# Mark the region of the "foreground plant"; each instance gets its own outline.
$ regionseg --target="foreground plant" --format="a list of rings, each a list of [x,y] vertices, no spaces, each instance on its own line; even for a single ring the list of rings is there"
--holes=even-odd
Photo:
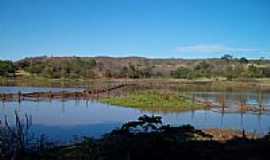
[[[57,146],[41,151],[33,150],[16,158],[19,160],[87,160],[135,160],[139,159],[142,160],[147,159],[163,160],[165,159],[170,160],[179,159],[179,157],[186,157],[189,159],[268,159],[270,155],[269,153],[270,144],[269,135],[256,139],[249,139],[246,137],[241,137],[233,138],[229,140],[221,142],[212,139],[212,135],[210,135],[189,125],[175,127],[168,125],[163,125],[161,116],[154,116],[143,115],[136,120],[125,123],[122,127],[116,129],[99,139],[87,138],[80,142],[66,146]],[[0,158],[9,160],[11,158],[9,157]]]
[[[10,125],[6,116],[4,122],[0,121],[0,159],[22,160],[22,157],[27,157],[27,155],[31,155],[31,157],[38,156],[38,154],[49,148],[53,147],[54,145],[53,144],[48,142],[45,136],[42,135],[41,137],[37,138],[35,138],[33,134],[30,131],[32,124],[32,117],[26,114],[24,115],[24,119],[21,119],[17,111],[15,111],[15,125]]]

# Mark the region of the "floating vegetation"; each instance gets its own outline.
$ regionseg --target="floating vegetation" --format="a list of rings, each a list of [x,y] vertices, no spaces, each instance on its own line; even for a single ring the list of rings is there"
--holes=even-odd
[[[193,103],[192,100],[172,92],[165,92],[153,90],[149,90],[151,91],[142,91],[132,92],[130,93],[126,96],[118,97],[114,97],[104,98],[100,100],[101,102],[113,105],[125,106],[126,107],[138,108],[143,110],[154,111],[185,111],[200,109],[205,109],[206,107],[205,105],[201,104]]]

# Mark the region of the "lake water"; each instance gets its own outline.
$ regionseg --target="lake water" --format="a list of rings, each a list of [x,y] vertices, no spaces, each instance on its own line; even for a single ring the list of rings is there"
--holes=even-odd
[[[9,87],[0,87],[0,93],[16,93],[20,92],[23,93],[40,92],[49,92],[49,91],[53,92],[70,91],[80,91],[84,89],[76,88],[52,88],[36,87],[13,87],[7,86]]]
[[[43,101],[35,102],[29,101],[0,103],[0,119],[3,120],[6,115],[10,124],[14,123],[15,111],[16,110],[22,118],[26,114],[31,115],[33,124],[32,131],[37,135],[44,134],[50,139],[61,142],[67,142],[72,140],[75,135],[80,136],[88,136],[99,137],[115,128],[119,127],[124,123],[131,120],[135,120],[140,116],[144,114],[150,114],[161,115],[165,124],[177,125],[190,124],[197,128],[219,128],[244,129],[250,132],[264,134],[270,131],[270,115],[267,113],[257,114],[259,113],[222,113],[209,110],[202,110],[186,112],[165,113],[149,112],[128,108],[103,104],[97,102],[75,101],[72,100],[68,101],[51,100],[53,101]],[[212,92],[193,92],[198,97],[202,97],[216,102],[220,96],[225,94],[227,105],[237,106],[239,100],[239,96],[247,98],[246,99],[247,104],[257,105],[258,101],[258,93],[232,92],[228,93]],[[0,87],[0,92],[18,92],[18,90],[23,92],[36,91],[58,91],[62,88],[57,88],[53,89],[49,88],[33,88],[29,87],[25,88],[11,87]],[[260,102],[267,108],[269,108],[270,100],[270,93],[264,93]],[[72,88],[67,90],[77,90]]]

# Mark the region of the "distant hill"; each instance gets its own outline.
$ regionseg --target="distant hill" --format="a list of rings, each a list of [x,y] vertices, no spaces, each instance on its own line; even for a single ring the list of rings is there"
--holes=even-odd
[[[211,78],[224,77],[229,79],[236,78],[251,78],[270,77],[270,61],[262,59],[254,60],[249,60],[245,58],[233,58],[228,55],[226,55],[218,60],[218,58],[210,59],[176,59],[172,58],[164,59],[156,59],[140,57],[62,57],[45,57],[47,56],[25,58],[21,60],[14,62],[17,70],[21,70],[28,73],[49,78],[122,78],[155,78],[159,77],[172,78],[188,78],[190,79],[204,77]]]

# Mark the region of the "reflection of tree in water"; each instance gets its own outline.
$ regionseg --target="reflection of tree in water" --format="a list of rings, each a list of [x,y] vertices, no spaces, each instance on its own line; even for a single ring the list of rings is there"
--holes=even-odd
[[[224,112],[221,112],[221,122],[220,120],[221,124],[220,122],[220,128],[223,128],[224,124]]]
[[[21,108],[21,103],[18,103],[16,109],[15,110],[19,112],[20,112],[20,111],[22,107]],[[39,107],[38,104],[37,107]]]
[[[263,92],[259,91],[257,93],[256,101],[257,101],[260,112],[264,109],[263,106],[263,101],[264,97]]]
[[[242,130],[245,130],[244,123],[244,112],[241,111],[240,116],[240,126]]]
[[[260,111],[257,115],[258,125],[257,125],[260,133],[262,130],[262,123],[261,125],[262,117],[261,118],[262,114]]]
[[[258,127],[259,131],[262,131],[261,118],[261,117],[263,113],[262,113],[264,109],[263,104],[264,95],[262,91],[261,90],[261,85],[259,88],[259,91],[257,91],[256,101],[257,101],[259,109],[259,112],[257,113]]]
[[[239,101],[239,108],[241,112],[241,115],[244,110],[245,110],[246,106],[247,100],[245,96],[245,95],[240,94],[238,97]]]
[[[86,106],[86,108],[89,108],[89,102],[88,98],[85,102]]]

